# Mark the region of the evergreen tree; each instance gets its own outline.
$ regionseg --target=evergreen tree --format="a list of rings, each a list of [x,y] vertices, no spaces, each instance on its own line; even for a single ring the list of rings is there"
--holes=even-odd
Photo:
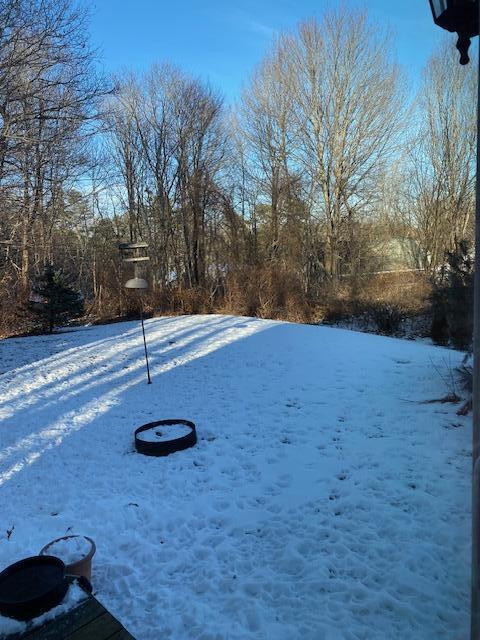
[[[33,293],[43,299],[43,302],[35,307],[35,311],[42,316],[43,322],[49,333],[52,333],[55,326],[61,322],[81,314],[83,310],[83,297],[69,285],[63,273],[59,270],[55,270],[53,265],[47,265],[44,270],[43,274],[39,277],[32,288]]]
[[[443,271],[441,282],[434,285],[432,296],[432,310],[433,316],[431,332],[432,340],[438,344],[446,344],[450,343],[456,348],[465,350],[471,346],[473,331],[473,291],[474,263],[467,241],[461,241],[456,250],[446,254],[447,264]]]

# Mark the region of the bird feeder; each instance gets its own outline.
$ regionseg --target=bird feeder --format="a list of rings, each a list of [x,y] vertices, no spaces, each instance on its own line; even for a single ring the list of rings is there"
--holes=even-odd
[[[124,263],[129,263],[133,264],[134,270],[134,277],[129,279],[125,284],[125,288],[134,291],[143,291],[148,289],[148,284],[144,276],[142,266],[151,259],[146,255],[146,251],[148,244],[144,242],[119,243],[119,249]],[[143,301],[140,307],[140,314],[143,338],[147,373],[147,379],[149,385],[151,382],[147,346],[145,334],[143,315]]]
[[[128,243],[121,243],[119,247],[122,257],[123,262],[133,264],[134,270],[134,277],[128,280],[125,284],[125,288],[136,290],[144,290],[148,289],[148,282],[142,277],[142,263],[148,262],[151,259],[145,255],[148,244],[144,242],[132,242]]]

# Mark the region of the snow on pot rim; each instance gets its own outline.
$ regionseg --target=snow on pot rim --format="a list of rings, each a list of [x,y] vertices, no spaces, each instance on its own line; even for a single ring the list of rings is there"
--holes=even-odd
[[[195,424],[189,420],[179,419],[168,419],[153,422],[143,425],[135,430],[135,445],[137,452],[151,456],[165,456],[175,452],[186,449],[195,445],[197,441],[196,430]]]
[[[79,535],[74,535],[64,536],[54,540],[43,547],[40,552],[40,555],[52,555],[58,557],[67,565],[67,569],[76,564],[87,560],[91,560],[96,551],[96,547],[94,541],[87,536]]]

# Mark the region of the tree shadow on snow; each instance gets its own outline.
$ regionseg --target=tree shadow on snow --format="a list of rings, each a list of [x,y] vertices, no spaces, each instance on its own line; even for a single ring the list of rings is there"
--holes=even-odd
[[[250,354],[258,353],[257,342],[268,332],[288,332],[289,325],[272,325],[251,319],[212,316],[201,322],[195,317],[168,318],[147,322],[146,328],[153,385],[147,385],[141,328],[134,324],[118,336],[118,325],[109,325],[106,338],[98,340],[83,338],[66,354],[59,351],[48,357],[21,368],[0,403],[0,415],[7,414],[3,420],[0,456],[0,485],[31,464],[40,465],[42,457],[68,442],[68,438],[109,422],[108,414],[114,409],[116,414],[132,415],[132,427],[141,425],[142,415],[148,415],[149,403],[156,413],[143,422],[167,417],[165,411],[181,414],[172,417],[180,417],[186,413],[195,421],[195,407],[188,408],[193,395],[203,393],[205,383],[202,368],[220,366],[214,375],[218,377],[218,388],[213,391],[221,394],[224,369],[230,358],[228,351],[234,349],[236,357],[241,357],[240,342],[248,341]],[[49,366],[58,372],[50,382],[43,372]],[[192,380],[186,383],[182,379],[186,370],[193,372]],[[255,327],[253,334],[242,336],[238,329],[248,331],[251,326]],[[277,336],[272,344],[279,343]],[[178,388],[181,395],[176,397]]]

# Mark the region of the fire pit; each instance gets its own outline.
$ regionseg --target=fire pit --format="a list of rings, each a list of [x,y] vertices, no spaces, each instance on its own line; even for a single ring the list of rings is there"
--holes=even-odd
[[[186,449],[195,445],[197,441],[195,424],[190,421],[182,419],[167,419],[146,424],[136,429],[135,434],[135,446],[137,451],[143,455],[156,456],[165,456],[178,451]]]

